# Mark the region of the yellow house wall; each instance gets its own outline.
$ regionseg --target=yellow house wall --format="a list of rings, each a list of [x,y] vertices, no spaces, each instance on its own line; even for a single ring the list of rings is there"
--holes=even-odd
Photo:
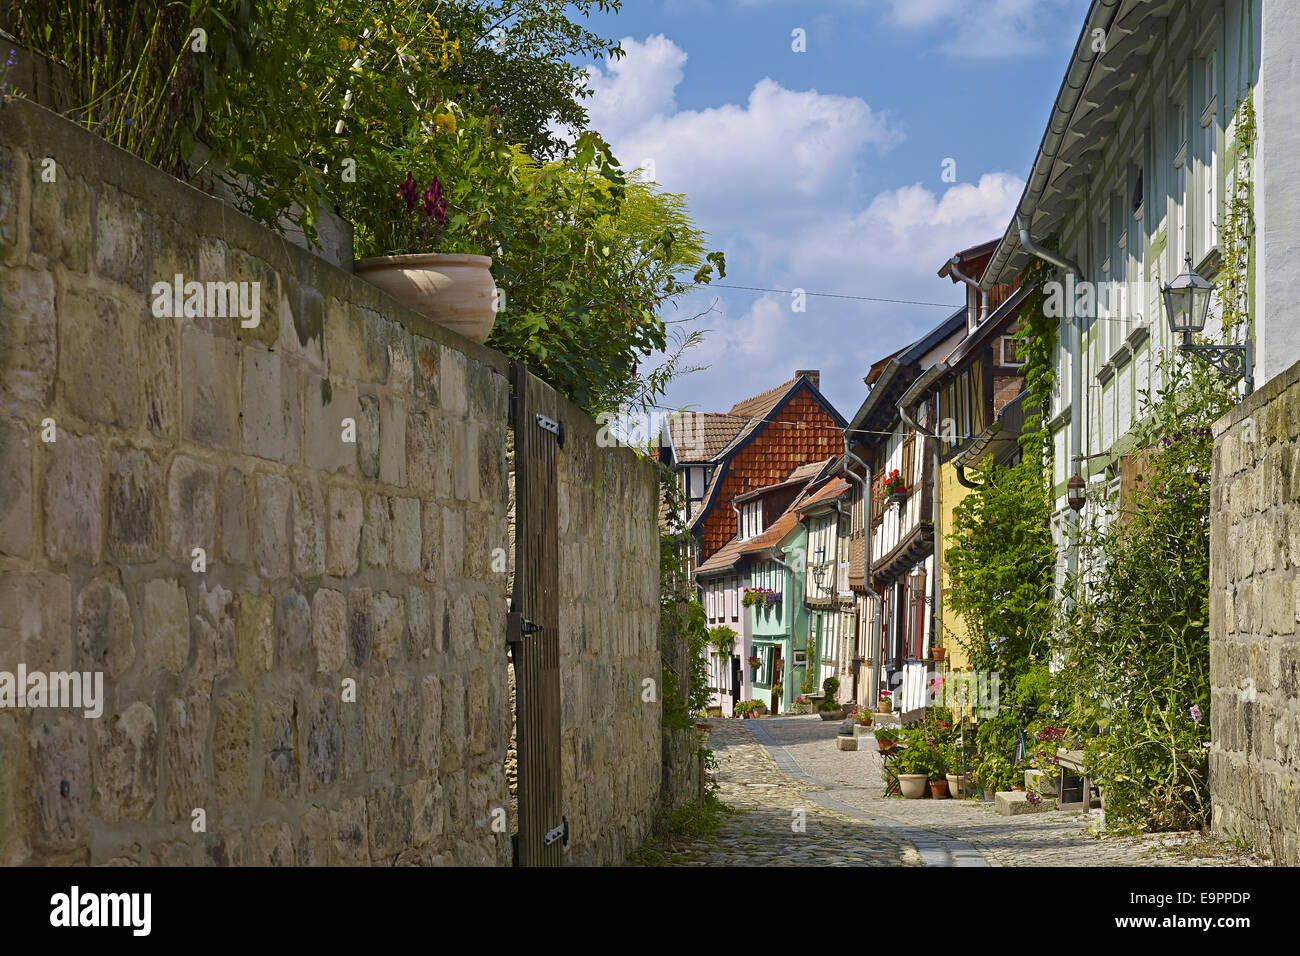
[[[956,467],[949,463],[943,463],[939,467],[936,537],[939,542],[938,557],[940,596],[936,627],[940,643],[947,651],[946,660],[948,669],[953,671],[969,669],[969,657],[961,643],[967,639],[967,630],[963,619],[947,607],[951,584],[944,552],[950,544],[949,538],[953,525],[953,513],[955,508],[971,490],[958,483]]]

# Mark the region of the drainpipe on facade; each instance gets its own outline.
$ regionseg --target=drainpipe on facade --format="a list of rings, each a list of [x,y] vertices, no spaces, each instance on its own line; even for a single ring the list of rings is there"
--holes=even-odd
[[[873,643],[872,654],[872,674],[871,691],[873,695],[879,693],[879,672],[881,662],[876,659],[880,641],[882,595],[871,587],[868,569],[870,564],[870,532],[869,523],[871,471],[870,466],[851,451],[847,432],[843,437],[846,460],[854,462],[862,468],[865,477],[858,476],[846,463],[845,473],[848,478],[858,484],[861,489],[863,502],[862,513],[862,527],[864,546],[864,573],[863,587],[869,597],[873,599],[871,620],[868,626]]]
[[[1081,455],[1082,403],[1082,371],[1081,364],[1082,338],[1079,318],[1075,313],[1073,294],[1065,294],[1064,299],[1070,326],[1071,397],[1070,412],[1069,459],[1066,470],[1068,480],[1073,468],[1077,467]],[[1030,254],[1063,270],[1078,281],[1082,280],[1081,270],[1077,264],[1037,245],[1030,236],[1028,224],[1022,216],[1016,216],[1020,244]],[[1078,560],[1077,545],[1079,514],[1071,509],[1069,518],[1070,528],[1070,542],[1067,553],[1068,568],[1072,576],[1077,570]]]
[[[977,281],[961,272],[959,268],[960,263],[957,257],[953,256],[948,262],[949,274],[975,290],[980,295],[980,311],[976,322],[972,325],[968,319],[968,331],[973,332],[987,317],[988,294]]]
[[[939,436],[923,428],[911,412],[912,404],[918,402],[920,395],[935,381],[949,369],[945,361],[934,365],[919,377],[907,390],[898,403],[900,416],[907,425],[915,430],[932,447],[932,473],[934,477],[935,489],[933,496],[937,512],[938,506],[939,456],[938,446]],[[936,534],[934,546],[934,573],[930,575],[929,585],[934,589],[930,599],[932,621],[937,608],[939,558],[942,543]],[[927,651],[930,640],[928,633],[926,637]]]

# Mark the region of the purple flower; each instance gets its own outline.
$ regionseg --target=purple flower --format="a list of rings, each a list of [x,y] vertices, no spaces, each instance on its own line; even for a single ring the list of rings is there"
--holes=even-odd
[[[17,64],[16,52],[14,49],[10,49],[8,57],[5,63],[6,68],[12,67]]]
[[[399,188],[399,195],[405,201],[408,212],[414,208],[417,202],[419,193],[418,186],[408,171],[406,178],[401,184]]]
[[[1202,712],[1198,705],[1193,704],[1189,712],[1194,722],[1199,723],[1202,717]]]
[[[436,175],[431,180],[429,187],[424,194],[423,201],[420,208],[426,216],[434,218],[441,225],[445,225],[447,220],[446,209],[446,202],[443,197],[441,184]]]
[[[1202,743],[1203,748],[1207,749],[1211,748],[1212,744],[1211,741],[1206,741]]]

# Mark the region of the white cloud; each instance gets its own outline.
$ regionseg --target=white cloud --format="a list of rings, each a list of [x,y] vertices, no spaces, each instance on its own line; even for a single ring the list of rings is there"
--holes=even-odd
[[[939,45],[939,50],[953,57],[976,59],[992,59],[1040,52],[1060,39],[1065,31],[1078,29],[1079,0],[994,0],[977,4],[962,0],[889,0],[891,21],[900,28],[942,30],[946,37]]]
[[[607,137],[626,166],[639,166],[652,160],[657,181],[676,192],[690,187],[693,209],[708,212],[702,205],[743,199],[767,215],[782,215],[783,198],[791,192],[808,198],[850,178],[865,146],[888,149],[902,139],[885,114],[875,111],[861,98],[787,89],[768,77],[754,85],[746,102],[699,110],[675,110],[674,88],[682,79],[686,55],[667,38],[657,34],[642,42],[627,37],[621,41],[627,57],[590,70],[587,84],[596,92],[589,105],[592,126]]]
[[[744,101],[697,109],[678,109],[675,94],[687,64],[685,53],[664,36],[622,40],[628,56],[591,73],[591,124],[611,141],[616,155],[629,167],[654,159],[658,183],[687,197],[691,213],[728,257],[729,284],[960,304],[965,294],[934,274],[952,253],[1001,235],[1024,185],[1018,177],[988,172],[976,182],[929,187],[920,183],[870,191],[873,157],[903,140],[895,122],[859,97],[787,89],[768,77],[757,82]],[[945,310],[809,296],[805,313],[794,313],[789,296],[714,288],[703,290],[682,303],[677,317],[692,315],[718,299],[720,311],[699,323],[710,331],[689,364],[711,365],[712,373],[687,377],[670,391],[669,402],[719,408],[790,378],[796,368],[821,368],[824,392],[848,415],[862,399],[861,375],[872,361],[918,337],[945,317]]]

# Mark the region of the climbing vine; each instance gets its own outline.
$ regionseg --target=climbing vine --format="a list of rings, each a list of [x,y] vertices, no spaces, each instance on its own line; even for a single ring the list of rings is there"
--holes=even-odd
[[[1235,114],[1236,126],[1233,145],[1235,160],[1229,180],[1229,193],[1226,198],[1220,239],[1223,261],[1216,292],[1221,314],[1225,341],[1231,341],[1236,330],[1244,326],[1249,335],[1250,261],[1254,232],[1253,199],[1253,154],[1257,129],[1252,99],[1246,98],[1239,101]]]

